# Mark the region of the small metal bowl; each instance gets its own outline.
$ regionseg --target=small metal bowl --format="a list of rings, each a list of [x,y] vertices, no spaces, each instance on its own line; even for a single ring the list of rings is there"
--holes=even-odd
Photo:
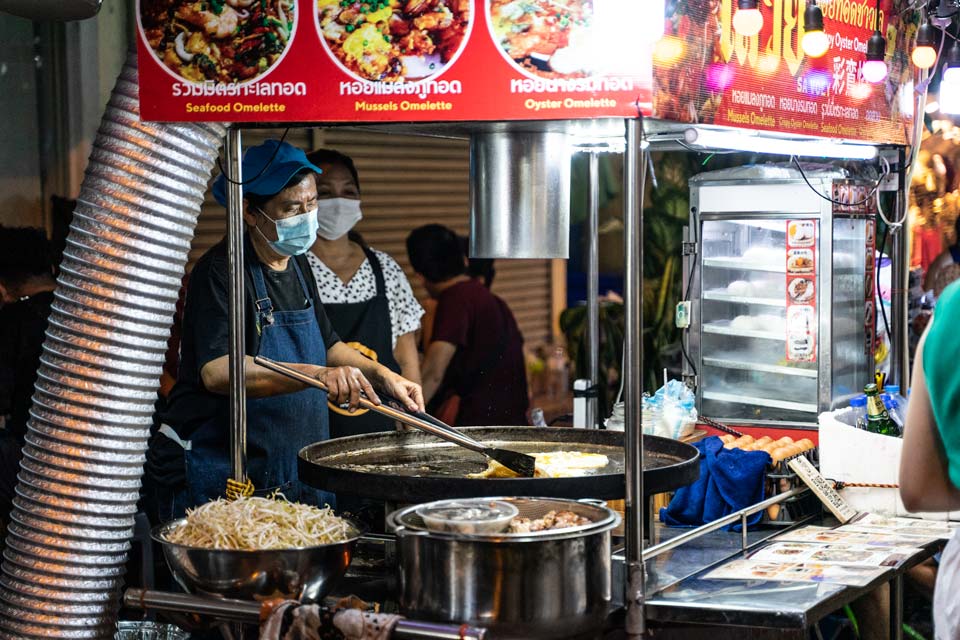
[[[415,512],[423,521],[426,527],[431,531],[448,532],[467,534],[497,534],[505,531],[513,518],[519,514],[518,508],[509,502],[492,500],[487,498],[475,498],[471,499],[451,499],[432,502],[417,506]]]
[[[346,541],[313,547],[271,550],[226,550],[192,547],[171,542],[166,539],[166,533],[184,523],[186,519],[179,519],[154,528],[151,534],[153,539],[162,545],[166,561],[177,582],[189,593],[193,594],[236,599],[261,600],[280,597],[296,599],[305,602],[317,602],[326,595],[349,566],[354,548],[363,531],[350,521],[351,537]]]
[[[186,640],[190,639],[190,634],[174,625],[140,621],[118,621],[114,640]]]

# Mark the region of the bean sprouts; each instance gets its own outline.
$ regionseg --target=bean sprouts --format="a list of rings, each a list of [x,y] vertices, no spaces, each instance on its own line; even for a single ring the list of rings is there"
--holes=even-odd
[[[329,507],[321,508],[288,501],[279,493],[277,499],[254,497],[230,501],[219,499],[189,510],[185,522],[164,535],[168,541],[192,547],[237,550],[291,549],[309,547],[345,541],[350,537],[352,529],[348,522],[336,516]]]

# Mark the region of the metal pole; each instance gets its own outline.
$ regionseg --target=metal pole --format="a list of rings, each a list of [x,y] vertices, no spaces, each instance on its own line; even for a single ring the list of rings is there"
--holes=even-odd
[[[624,190],[625,280],[624,291],[625,297],[624,388],[625,403],[626,547],[627,581],[625,598],[626,612],[626,633],[630,636],[638,636],[647,632],[644,610],[645,572],[642,558],[644,531],[643,438],[641,423],[641,400],[643,387],[642,320],[642,201],[647,165],[641,148],[642,122],[638,119],[627,119],[626,124],[626,144],[624,158]]]
[[[261,603],[250,601],[233,599],[202,597],[185,594],[130,588],[124,594],[123,600],[126,607],[148,611],[161,611],[202,615],[225,621],[255,625],[259,623],[262,610]],[[487,630],[465,624],[437,623],[400,619],[394,628],[391,637],[397,640],[483,640]]]
[[[600,425],[598,419],[599,407],[599,344],[600,340],[599,321],[599,240],[598,236],[599,222],[599,157],[597,151],[590,151],[589,156],[589,198],[588,243],[587,298],[587,357],[590,385],[593,393],[586,398],[586,423],[588,428],[596,428]]]
[[[231,128],[227,134],[225,147],[227,166],[227,217],[228,281],[229,345],[229,395],[230,449],[233,479],[242,483],[246,482],[246,445],[247,441],[246,419],[245,358],[243,237],[244,229],[242,213],[243,202],[241,152],[241,131],[237,128]]]
[[[903,636],[903,575],[898,575],[890,581],[889,586],[890,610],[890,640],[902,640]]]
[[[898,189],[895,201],[896,207],[893,220],[905,219],[903,225],[891,231],[892,244],[891,285],[891,321],[892,325],[891,348],[891,377],[900,386],[905,396],[910,386],[909,376],[910,372],[908,293],[909,287],[909,228],[906,222],[905,215],[909,206],[909,185],[906,153],[901,147],[899,154],[899,164]]]

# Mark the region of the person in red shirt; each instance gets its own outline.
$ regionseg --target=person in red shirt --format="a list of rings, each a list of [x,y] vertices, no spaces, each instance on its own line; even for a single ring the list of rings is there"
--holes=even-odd
[[[432,224],[416,228],[405,240],[410,262],[422,285],[437,304],[431,343],[426,349],[422,370],[424,398],[431,412],[452,424],[466,426],[527,425],[528,396],[522,337],[513,314],[504,301],[490,292],[483,283],[467,274],[466,259],[456,233],[442,225]]]

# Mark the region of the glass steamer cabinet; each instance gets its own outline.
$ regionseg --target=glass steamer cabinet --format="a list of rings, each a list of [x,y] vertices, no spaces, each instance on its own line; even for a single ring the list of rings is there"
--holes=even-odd
[[[685,291],[690,290],[690,326],[685,336],[691,363],[685,363],[685,378],[696,385],[699,414],[733,425],[763,425],[816,427],[818,414],[844,405],[872,379],[875,328],[874,291],[875,204],[870,183],[848,180],[844,171],[804,169],[810,186],[796,168],[766,165],[732,169],[698,175],[690,181],[690,223],[685,251]]]

